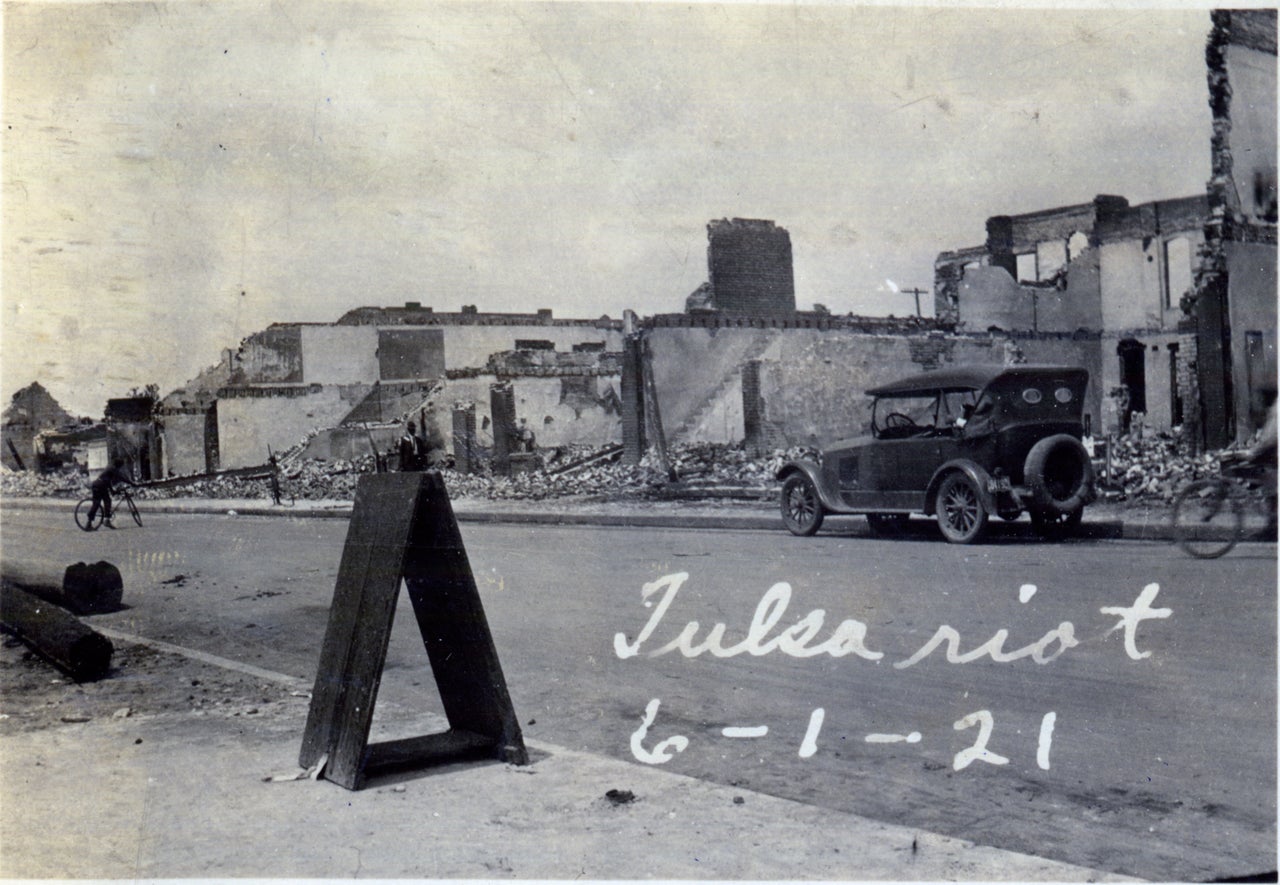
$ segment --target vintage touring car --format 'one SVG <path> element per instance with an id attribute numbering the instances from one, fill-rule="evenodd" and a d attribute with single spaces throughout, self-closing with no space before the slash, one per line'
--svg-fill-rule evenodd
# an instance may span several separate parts
<path id="1" fill-rule="evenodd" d="M 1026 512 L 1044 536 L 1063 535 L 1079 524 L 1084 507 L 1095 497 L 1092 461 L 1082 442 L 1086 431 L 1083 408 L 1088 372 L 1075 367 L 1026 365 L 1002 366 L 973 365 L 922 373 L 867 390 L 872 399 L 868 436 L 844 440 L 824 448 L 815 460 L 790 460 L 780 468 L 782 518 L 794 535 L 814 535 L 828 514 L 865 514 L 874 532 L 892 535 L 913 513 L 936 515 L 942 535 L 952 543 L 972 543 L 981 537 L 992 514 L 1013 521 Z"/>

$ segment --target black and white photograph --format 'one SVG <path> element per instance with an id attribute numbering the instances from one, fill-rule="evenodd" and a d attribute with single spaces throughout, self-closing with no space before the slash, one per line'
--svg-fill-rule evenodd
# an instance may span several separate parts
<path id="1" fill-rule="evenodd" d="M 1277 11 L 1275 5 L 909 3 L 587 0 L 4 0 L 0 87 L 0 880 L 288 880 L 1277 882 Z"/>

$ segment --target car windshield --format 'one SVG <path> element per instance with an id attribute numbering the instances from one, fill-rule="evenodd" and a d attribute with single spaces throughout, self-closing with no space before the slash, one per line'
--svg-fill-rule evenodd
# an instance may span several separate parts
<path id="1" fill-rule="evenodd" d="M 922 395 L 883 397 L 876 400 L 873 413 L 873 430 L 876 435 L 882 437 L 905 436 L 917 431 L 935 428 L 939 397 L 935 394 Z"/>
<path id="2" fill-rule="evenodd" d="M 977 401 L 977 390 L 952 390 L 929 393 L 879 397 L 875 402 L 873 410 L 873 435 L 882 438 L 897 438 L 917 435 L 921 431 L 944 430 L 961 426 L 972 412 Z"/>

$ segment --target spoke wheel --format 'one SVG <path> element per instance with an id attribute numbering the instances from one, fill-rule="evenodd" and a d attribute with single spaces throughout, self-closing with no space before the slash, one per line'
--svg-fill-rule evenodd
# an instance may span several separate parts
<path id="1" fill-rule="evenodd" d="M 822 525 L 824 514 L 817 490 L 812 481 L 805 474 L 793 474 L 783 484 L 781 495 L 781 510 L 784 523 L 790 532 L 799 536 L 809 536 L 815 534 Z"/>
<path id="2" fill-rule="evenodd" d="M 105 517 L 104 508 L 100 507 L 92 523 L 89 522 L 88 515 L 92 507 L 92 498 L 81 499 L 77 505 L 74 513 L 75 521 L 78 527 L 85 531 L 91 531 L 97 528 L 102 522 Z"/>
<path id="3" fill-rule="evenodd" d="M 986 528 L 988 516 L 979 491 L 972 479 L 964 473 L 956 472 L 948 476 L 943 482 L 938 493 L 936 508 L 940 531 L 950 543 L 969 544 L 978 540 Z"/>
<path id="4" fill-rule="evenodd" d="M 142 526 L 142 521 L 137 507 L 132 497 L 125 497 L 125 502 L 134 522 L 140 527 Z"/>
<path id="5" fill-rule="evenodd" d="M 1232 493 L 1230 482 L 1219 479 L 1202 479 L 1192 483 L 1180 491 L 1173 505 L 1172 522 L 1175 539 L 1181 549 L 1193 557 L 1204 559 L 1218 558 L 1230 551 L 1240 539 L 1243 531 L 1244 515 L 1240 499 Z"/>

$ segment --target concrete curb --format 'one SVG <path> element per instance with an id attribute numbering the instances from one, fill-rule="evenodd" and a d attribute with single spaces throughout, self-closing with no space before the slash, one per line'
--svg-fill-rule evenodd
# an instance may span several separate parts
<path id="1" fill-rule="evenodd" d="M 517 509 L 461 499 L 452 503 L 458 522 L 484 524 L 537 525 L 784 532 L 783 525 L 772 509 L 746 513 L 725 512 L 731 507 L 689 506 L 687 512 L 643 513 L 626 511 L 628 505 L 588 504 L 581 510 L 545 510 Z M 143 499 L 140 503 L 143 512 L 236 516 L 349 519 L 353 505 L 347 501 L 300 502 L 292 506 L 279 506 L 252 499 Z M 1109 514 L 1084 518 L 1076 538 L 1140 540 L 1170 542 L 1173 538 L 1166 511 L 1139 512 L 1136 518 L 1114 515 L 1114 508 Z M 43 498 L 0 498 L 0 509 L 35 509 L 72 510 L 76 502 L 69 499 Z M 829 517 L 823 532 L 857 536 L 871 536 L 862 517 Z M 1005 523 L 995 520 L 990 531 L 997 537 L 1036 537 L 1027 522 Z M 914 519 L 904 538 L 925 539 L 937 536 L 934 524 L 930 519 Z M 1251 542 L 1277 542 L 1274 538 L 1248 537 Z"/>

